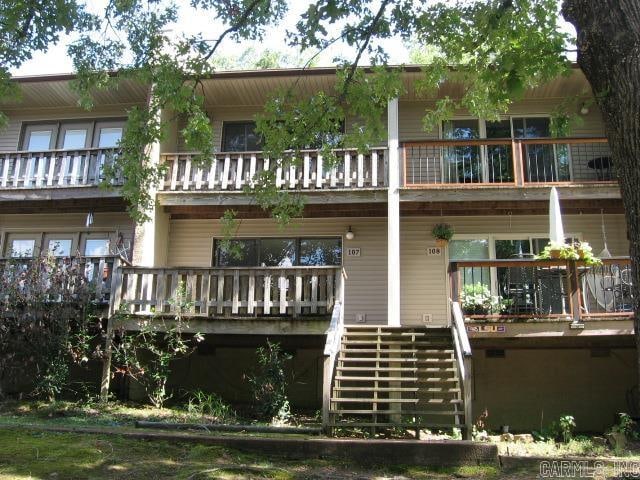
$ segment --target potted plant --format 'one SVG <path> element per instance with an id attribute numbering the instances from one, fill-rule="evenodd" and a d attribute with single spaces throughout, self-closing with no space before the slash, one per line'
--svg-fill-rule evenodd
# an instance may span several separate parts
<path id="1" fill-rule="evenodd" d="M 577 261 L 579 260 L 583 261 L 586 265 L 592 266 L 602 264 L 601 260 L 593 255 L 591 246 L 586 242 L 577 242 L 574 244 L 559 244 L 550 242 L 537 257 L 539 259 L 560 259 Z"/>
<path id="2" fill-rule="evenodd" d="M 575 247 L 579 260 L 583 261 L 587 265 L 592 266 L 597 265 L 601 265 L 602 261 L 593 254 L 592 247 L 586 242 L 576 242 Z"/>
<path id="3" fill-rule="evenodd" d="M 501 307 L 499 298 L 491 295 L 489 288 L 485 285 L 479 282 L 476 283 L 464 285 L 461 296 L 462 310 L 467 315 L 486 315 L 494 311 L 499 311 Z"/>
<path id="4" fill-rule="evenodd" d="M 433 226 L 432 233 L 433 236 L 436 240 L 436 245 L 440 247 L 445 247 L 454 235 L 454 231 L 452 226 L 448 224 L 444 223 L 440 223 Z"/>

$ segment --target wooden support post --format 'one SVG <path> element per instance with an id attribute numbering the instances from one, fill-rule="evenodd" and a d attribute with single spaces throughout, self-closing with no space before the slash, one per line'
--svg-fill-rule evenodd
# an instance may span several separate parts
<path id="1" fill-rule="evenodd" d="M 102 402 L 107 402 L 109 398 L 109 392 L 111 369 L 112 353 L 113 327 L 114 317 L 110 315 L 107 319 L 107 329 L 105 343 L 105 348 L 103 360 L 103 364 L 100 393 L 100 398 Z"/>
<path id="2" fill-rule="evenodd" d="M 523 145 L 521 139 L 514 139 L 512 142 L 513 171 L 514 183 L 518 186 L 524 186 L 524 178 Z"/>
<path id="3" fill-rule="evenodd" d="M 571 297 L 570 295 L 572 318 L 574 324 L 581 324 L 581 290 L 576 261 L 570 260 L 567 264 L 567 268 L 569 275 L 570 287 Z"/>

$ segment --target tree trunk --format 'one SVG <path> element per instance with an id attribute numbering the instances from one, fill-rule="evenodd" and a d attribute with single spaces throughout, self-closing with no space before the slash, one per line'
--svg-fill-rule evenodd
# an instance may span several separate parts
<path id="1" fill-rule="evenodd" d="M 635 339 L 638 371 L 637 384 L 640 385 L 640 207 L 640 0 L 563 0 L 562 12 L 565 19 L 575 26 L 577 33 L 578 63 L 591 86 L 598 105 L 602 111 L 606 134 L 612 151 L 613 166 L 619 180 L 626 219 L 629 243 L 633 284 L 632 290 L 633 298 Z M 635 414 L 640 414 L 640 395 L 636 395 Z"/>

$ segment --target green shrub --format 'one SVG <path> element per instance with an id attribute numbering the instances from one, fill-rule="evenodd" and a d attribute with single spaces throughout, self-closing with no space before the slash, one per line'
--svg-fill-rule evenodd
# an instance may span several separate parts
<path id="1" fill-rule="evenodd" d="M 195 390 L 189 397 L 187 407 L 188 413 L 193 416 L 203 417 L 207 416 L 214 417 L 216 421 L 223 423 L 228 422 L 234 422 L 236 419 L 236 414 L 229 404 L 220 397 L 214 393 L 207 393 L 200 390 Z"/>
<path id="2" fill-rule="evenodd" d="M 291 356 L 281 351 L 280 344 L 267 341 L 267 346 L 258 348 L 256 352 L 258 362 L 258 366 L 255 373 L 248 378 L 252 391 L 257 413 L 263 418 L 282 423 L 286 423 L 290 415 L 290 409 L 286 391 L 287 381 L 284 366 L 286 361 L 290 360 Z"/>

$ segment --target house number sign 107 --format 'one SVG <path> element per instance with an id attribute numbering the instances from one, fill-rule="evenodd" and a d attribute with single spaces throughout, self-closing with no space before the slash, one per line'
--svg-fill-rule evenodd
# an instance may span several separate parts
<path id="1" fill-rule="evenodd" d="M 361 255 L 361 249 L 358 247 L 350 247 L 352 248 L 347 248 L 346 252 L 347 256 L 354 257 L 360 257 Z"/>
<path id="2" fill-rule="evenodd" d="M 428 247 L 426 251 L 427 256 L 439 256 L 442 254 L 442 250 L 441 247 Z"/>

